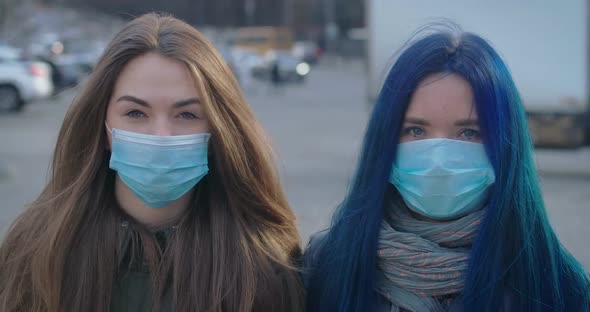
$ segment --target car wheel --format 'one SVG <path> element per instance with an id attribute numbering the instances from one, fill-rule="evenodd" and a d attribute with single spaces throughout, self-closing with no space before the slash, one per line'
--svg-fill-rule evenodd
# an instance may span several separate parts
<path id="1" fill-rule="evenodd" d="M 18 111 L 22 110 L 23 106 L 23 102 L 20 97 L 18 90 L 14 87 L 9 85 L 0 86 L 0 111 L 3 112 Z"/>

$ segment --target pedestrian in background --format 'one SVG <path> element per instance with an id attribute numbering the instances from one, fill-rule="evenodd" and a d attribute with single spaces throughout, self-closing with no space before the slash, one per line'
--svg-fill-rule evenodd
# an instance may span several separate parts
<path id="1" fill-rule="evenodd" d="M 300 254 L 295 218 L 287 203 L 278 178 L 268 141 L 243 97 L 230 70 L 209 42 L 191 26 L 171 17 L 149 13 L 131 22 L 113 39 L 66 115 L 56 144 L 49 181 L 42 193 L 13 224 L 0 247 L 0 312 L 25 311 L 301 311 L 303 306 L 302 283 L 295 265 Z"/>
<path id="2" fill-rule="evenodd" d="M 280 68 L 279 59 L 277 55 L 272 61 L 270 69 L 270 76 L 271 80 L 272 88 L 275 93 L 282 93 L 282 85 L 283 83 L 280 70 Z"/>

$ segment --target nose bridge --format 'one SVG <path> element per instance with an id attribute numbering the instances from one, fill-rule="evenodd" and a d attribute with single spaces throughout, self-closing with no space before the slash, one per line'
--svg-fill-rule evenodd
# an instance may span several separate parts
<path id="1" fill-rule="evenodd" d="M 449 133 L 448 131 L 440 130 L 441 131 L 436 131 L 431 133 L 428 137 L 430 139 L 451 139 L 453 138 L 453 134 Z"/>
<path id="2" fill-rule="evenodd" d="M 154 121 L 152 132 L 154 135 L 165 136 L 169 136 L 173 135 L 173 128 L 171 123 L 169 119 L 165 116 L 158 116 Z"/>
<path id="3" fill-rule="evenodd" d="M 454 131 L 455 131 L 451 125 L 443 124 L 434 124 L 431 126 L 429 138 L 444 139 L 450 139 L 454 138 L 455 134 Z"/>

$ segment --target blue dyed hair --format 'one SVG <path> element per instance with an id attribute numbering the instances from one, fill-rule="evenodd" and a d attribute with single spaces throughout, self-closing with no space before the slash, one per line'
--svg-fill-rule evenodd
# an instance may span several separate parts
<path id="1" fill-rule="evenodd" d="M 522 103 L 507 67 L 495 50 L 482 38 L 474 34 L 452 31 L 437 31 L 417 40 L 401 53 L 386 77 L 367 128 L 359 164 L 348 195 L 333 217 L 331 228 L 321 240 L 309 267 L 308 290 L 308 311 L 373 311 L 377 297 L 375 285 L 377 240 L 383 215 L 384 195 L 389 185 L 389 177 L 395 157 L 403 120 L 413 92 L 421 81 L 429 75 L 437 73 L 457 74 L 470 83 L 474 94 L 476 108 L 485 147 L 496 174 L 496 181 L 491 191 L 485 216 L 473 245 L 465 283 L 463 302 L 465 311 L 496 311 L 503 306 L 506 291 L 513 294 L 512 307 L 515 311 L 590 311 L 590 283 L 587 274 L 579 263 L 562 247 L 548 221 L 533 160 L 533 150 Z"/>

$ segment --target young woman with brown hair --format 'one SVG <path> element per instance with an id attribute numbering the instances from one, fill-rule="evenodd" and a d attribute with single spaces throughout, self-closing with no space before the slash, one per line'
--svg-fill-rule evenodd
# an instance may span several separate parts
<path id="1" fill-rule="evenodd" d="M 209 42 L 194 28 L 172 17 L 148 14 L 133 20 L 113 39 L 67 114 L 58 137 L 48 183 L 42 193 L 13 224 L 0 246 L 0 311 L 301 311 L 303 306 L 302 286 L 296 264 L 301 253 L 295 219 L 282 191 L 267 140 L 244 99 L 230 70 Z"/>

